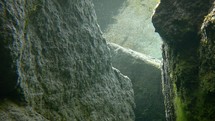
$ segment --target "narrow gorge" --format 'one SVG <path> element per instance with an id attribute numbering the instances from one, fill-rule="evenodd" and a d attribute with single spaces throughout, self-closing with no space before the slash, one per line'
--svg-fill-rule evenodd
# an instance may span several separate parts
<path id="1" fill-rule="evenodd" d="M 111 52 L 112 58 L 112 65 L 130 78 L 133 85 L 134 93 L 134 101 L 136 105 L 134 109 L 135 121 L 165 121 L 164 101 L 162 92 L 161 77 L 161 70 L 160 66 L 161 62 L 161 45 L 162 41 L 159 35 L 155 31 L 155 30 L 151 21 L 151 17 L 153 13 L 153 9 L 159 1 L 153 0 L 112 0 L 108 1 L 104 0 L 93 0 L 93 1 L 97 15 L 98 22 L 102 29 L 104 38 L 107 40 Z"/>
<path id="2" fill-rule="evenodd" d="M 215 121 L 215 18 L 215 0 L 209 0 L 93 0 L 0 0 L 0 121 Z"/>

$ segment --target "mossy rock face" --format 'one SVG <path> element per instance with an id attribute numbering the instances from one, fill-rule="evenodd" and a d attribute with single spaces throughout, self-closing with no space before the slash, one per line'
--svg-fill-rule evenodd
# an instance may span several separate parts
<path id="1" fill-rule="evenodd" d="M 0 120 L 4 121 L 11 120 L 15 120 L 20 121 L 25 120 L 32 121 L 36 120 L 43 121 L 47 120 L 54 121 L 134 121 L 134 115 L 133 110 L 134 104 L 133 91 L 131 81 L 117 70 L 112 67 L 110 53 L 105 40 L 102 36 L 100 29 L 97 25 L 96 17 L 91 0 L 44 0 L 20 0 L 16 1 L 10 0 L 2 0 L 0 3 L 0 53 L 1 51 L 0 60 L 0 96 L 4 95 L 4 99 L 0 99 Z"/>
<path id="2" fill-rule="evenodd" d="M 200 102 L 198 106 L 202 109 L 199 113 L 199 114 L 198 118 L 204 121 L 215 119 L 215 75 L 215 71 L 214 73 L 215 67 L 215 60 L 214 62 L 215 53 L 214 55 L 215 49 L 215 43 L 214 45 L 215 37 L 215 33 L 214 35 L 215 27 L 215 21 L 214 16 L 215 14 L 213 9 L 205 18 L 204 22 L 202 25 L 201 32 L 202 36 L 200 48 L 200 58 L 201 62 L 199 76 L 200 74 L 200 84 L 201 94 Z"/>
<path id="3" fill-rule="evenodd" d="M 163 69 L 163 74 L 166 110 L 167 117 L 167 121 L 213 121 L 215 113 L 214 92 L 215 87 L 214 78 L 214 64 L 214 39 L 215 41 L 214 32 L 214 20 L 212 16 L 214 15 L 214 11 L 208 14 L 209 10 L 214 8 L 212 0 L 205 1 L 197 0 L 193 1 L 179 0 L 173 1 L 167 0 L 163 0 L 157 8 L 153 17 L 153 23 L 156 29 L 164 40 L 163 51 L 164 64 Z"/>

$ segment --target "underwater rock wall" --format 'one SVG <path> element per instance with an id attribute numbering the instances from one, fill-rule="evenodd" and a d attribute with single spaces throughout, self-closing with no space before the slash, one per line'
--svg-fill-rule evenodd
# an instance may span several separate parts
<path id="1" fill-rule="evenodd" d="M 97 24 L 95 12 L 91 0 L 18 0 L 1 0 L 0 3 L 0 58 L 0 90 L 1 94 L 0 107 L 0 120 L 26 120 L 75 121 L 134 121 L 134 115 L 133 110 L 134 104 L 133 91 L 131 81 L 111 66 L 111 62 L 110 53 L 105 40 L 102 36 L 101 32 Z"/>
<path id="2" fill-rule="evenodd" d="M 153 23 L 157 31 L 160 35 L 164 41 L 163 48 L 163 75 L 164 89 L 165 99 L 166 115 L 167 121 L 213 121 L 215 118 L 215 90 L 215 85 L 214 58 L 214 31 L 214 19 L 213 0 L 208 0 L 204 1 L 200 0 L 173 0 L 162 0 L 157 8 L 153 17 Z"/>
<path id="3" fill-rule="evenodd" d="M 113 66 L 120 70 L 120 72 L 121 72 L 129 77 L 133 83 L 134 95 L 136 107 L 134 111 L 135 113 L 135 121 L 166 121 L 165 119 L 165 115 L 163 98 L 161 82 L 161 77 L 160 60 L 154 59 L 151 58 L 143 54 L 122 47 L 116 44 L 112 43 L 108 43 L 109 46 L 111 51 L 112 59 Z"/>

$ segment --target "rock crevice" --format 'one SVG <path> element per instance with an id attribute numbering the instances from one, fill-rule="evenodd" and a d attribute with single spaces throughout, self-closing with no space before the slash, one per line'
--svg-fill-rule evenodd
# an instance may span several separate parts
<path id="1" fill-rule="evenodd" d="M 133 51 L 134 50 L 124 48 L 116 44 L 112 43 L 108 43 L 112 57 L 112 62 L 113 66 L 120 70 L 123 74 L 127 75 L 131 80 L 133 85 L 134 92 L 134 96 L 136 107 L 134 110 L 135 114 L 135 121 L 144 121 L 142 120 L 151 121 L 165 121 L 164 105 L 163 98 L 161 82 L 161 72 L 160 65 L 161 61 L 146 55 Z"/>

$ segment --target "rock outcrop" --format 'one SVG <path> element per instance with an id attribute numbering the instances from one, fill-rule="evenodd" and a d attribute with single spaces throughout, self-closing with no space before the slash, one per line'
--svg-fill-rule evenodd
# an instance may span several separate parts
<path id="1" fill-rule="evenodd" d="M 162 54 L 161 53 L 161 47 L 162 41 L 160 37 L 157 33 L 154 32 L 154 28 L 151 19 L 152 14 L 155 7 L 158 2 L 157 0 L 108 0 L 110 1 L 104 0 L 93 0 L 96 8 L 96 12 L 99 19 L 98 18 L 101 27 L 105 25 L 107 27 L 103 29 L 104 35 L 107 41 L 118 44 L 119 45 L 133 50 L 139 52 L 149 55 L 155 58 L 161 59 Z M 110 10 L 108 10 L 104 8 L 108 8 Z M 101 6 L 104 5 L 108 7 Z M 118 4 L 118 8 L 117 10 L 117 6 Z M 118 3 L 121 2 L 121 4 Z"/>
<path id="2" fill-rule="evenodd" d="M 133 51 L 129 49 L 126 49 L 118 45 L 112 43 L 108 43 L 109 46 L 113 57 L 112 58 L 112 62 L 113 66 L 120 70 L 122 73 L 127 75 L 131 80 L 133 84 L 134 94 L 136 107 L 135 110 L 135 117 L 136 117 L 135 121 L 165 121 L 165 117 L 164 106 L 162 90 L 161 81 L 161 76 L 160 61 L 155 59 L 153 59 L 143 54 Z"/>
<path id="3" fill-rule="evenodd" d="M 163 72 L 164 88 L 166 111 L 167 121 L 214 121 L 215 117 L 215 95 L 214 62 L 214 35 L 214 11 L 213 0 L 208 0 L 204 1 L 200 0 L 173 0 L 162 0 L 157 8 L 153 17 L 153 23 L 157 31 L 160 35 L 164 41 L 163 48 Z M 212 10 L 211 14 L 209 12 Z"/>
<path id="4" fill-rule="evenodd" d="M 131 81 L 117 70 L 111 67 L 111 62 L 110 53 L 105 40 L 102 36 L 101 32 L 97 24 L 95 12 L 91 0 L 20 0 L 16 1 L 8 0 L 0 0 L 0 58 L 0 90 L 1 94 L 0 109 L 0 120 L 5 121 L 10 120 L 25 121 L 23 120 L 33 121 L 35 120 L 44 121 L 48 120 L 53 121 L 134 121 L 133 107 L 134 105 L 133 92 Z"/>

